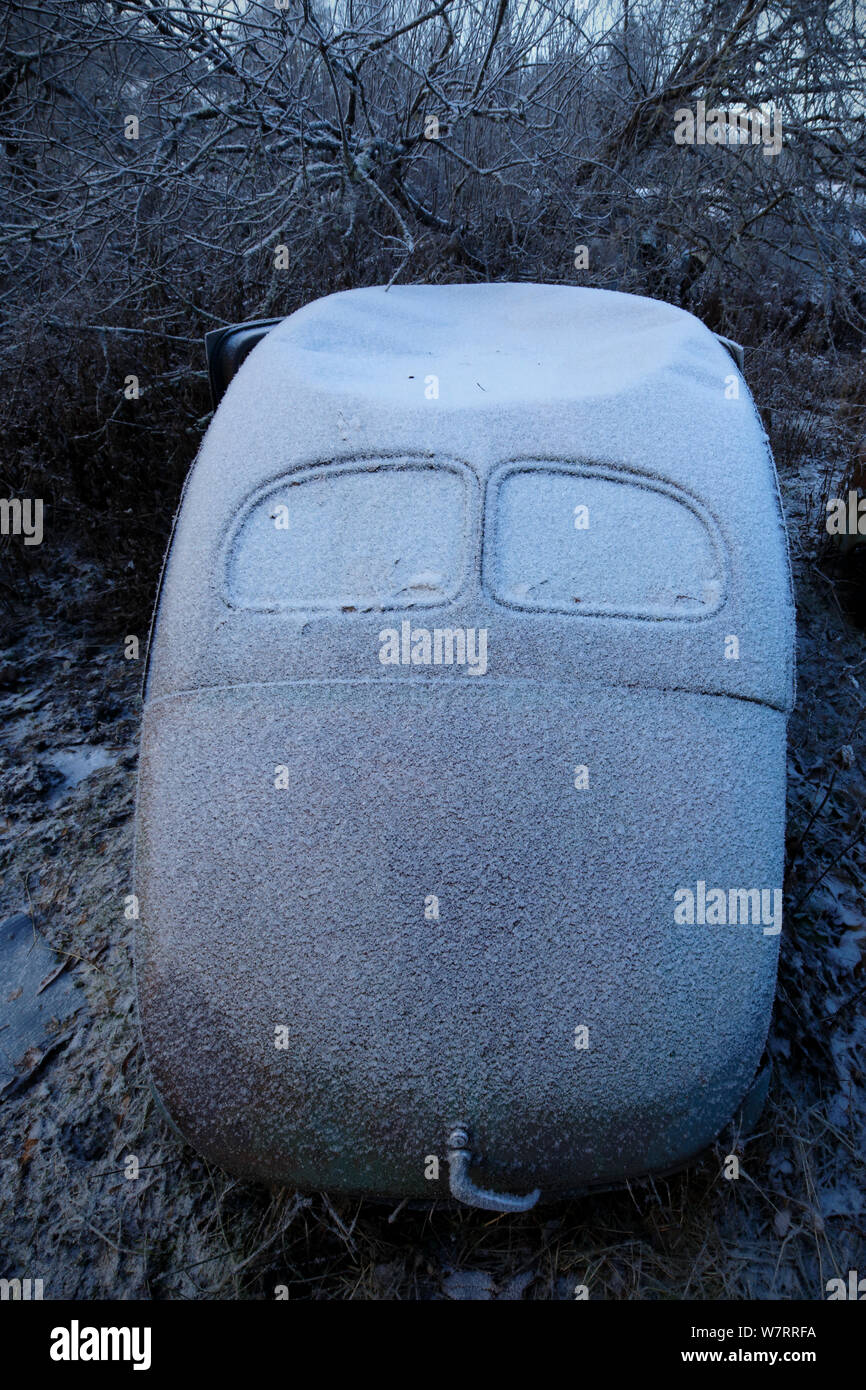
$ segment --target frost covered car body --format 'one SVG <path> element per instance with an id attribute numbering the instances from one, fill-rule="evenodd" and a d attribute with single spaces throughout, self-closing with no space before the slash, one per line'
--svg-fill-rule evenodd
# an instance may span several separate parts
<path id="1" fill-rule="evenodd" d="M 359 289 L 313 302 L 266 333 L 229 384 L 187 483 L 165 572 L 152 641 L 143 726 L 136 851 L 137 969 L 143 1037 L 157 1090 L 182 1133 L 210 1159 L 238 1173 L 301 1188 L 518 1206 L 677 1167 L 709 1143 L 734 1113 L 756 1074 L 770 1019 L 779 937 L 771 912 L 782 884 L 786 716 L 791 704 L 793 614 L 785 535 L 773 462 L 753 402 L 725 347 L 691 314 L 641 297 L 564 287 L 496 285 Z"/>

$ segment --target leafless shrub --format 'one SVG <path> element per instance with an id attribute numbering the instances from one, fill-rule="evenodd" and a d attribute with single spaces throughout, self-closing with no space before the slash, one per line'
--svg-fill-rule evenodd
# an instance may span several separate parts
<path id="1" fill-rule="evenodd" d="M 112 527 L 112 552 L 122 566 L 159 552 L 176 491 L 206 421 L 208 402 L 199 342 L 204 331 L 225 321 L 286 313 L 321 292 L 393 280 L 518 279 L 593 284 L 650 294 L 689 307 L 715 327 L 756 345 L 774 336 L 837 354 L 860 346 L 864 324 L 864 143 L 861 95 L 866 70 L 862 8 L 843 0 L 705 0 L 541 1 L 525 6 L 510 0 L 267 0 L 102 0 L 71 6 L 60 0 L 13 0 L 0 19 L 5 58 L 0 78 L 0 186 L 6 211 L 0 224 L 0 299 L 10 326 L 0 353 L 6 388 L 0 419 L 11 445 L 1 481 L 20 487 L 23 457 L 40 470 L 58 525 Z M 675 113 L 700 101 L 725 110 L 773 106 L 781 116 L 785 146 L 773 157 L 756 144 L 676 145 Z M 124 395 L 127 377 L 139 377 L 140 398 Z M 578 245 L 587 247 L 589 267 L 576 269 Z"/>

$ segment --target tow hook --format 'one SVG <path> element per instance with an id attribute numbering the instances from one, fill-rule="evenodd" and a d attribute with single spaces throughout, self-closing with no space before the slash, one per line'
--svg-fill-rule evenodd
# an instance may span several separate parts
<path id="1" fill-rule="evenodd" d="M 469 1169 L 472 1159 L 469 1134 L 466 1128 L 459 1126 L 451 1131 L 448 1142 L 448 1155 L 450 1187 L 451 1195 L 462 1203 L 473 1207 L 496 1212 L 516 1212 L 529 1210 L 536 1204 L 540 1196 L 540 1190 L 536 1189 L 525 1196 L 497 1193 L 477 1187 L 469 1175 Z"/>

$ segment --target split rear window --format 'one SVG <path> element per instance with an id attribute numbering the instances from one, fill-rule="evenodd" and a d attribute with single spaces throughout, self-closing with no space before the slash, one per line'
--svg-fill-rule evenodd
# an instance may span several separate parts
<path id="1" fill-rule="evenodd" d="M 653 618 L 688 618 L 706 615 L 720 606 L 723 584 L 722 551 L 712 523 L 699 505 L 671 485 L 613 470 L 531 462 L 504 467 L 491 484 L 485 533 L 485 581 L 494 599 L 511 607 L 539 611 Z"/>
<path id="2" fill-rule="evenodd" d="M 471 555 L 479 549 L 473 475 L 459 463 L 417 461 L 410 458 L 321 465 L 289 474 L 262 489 L 246 507 L 229 539 L 225 596 L 233 607 L 266 611 L 373 611 L 443 605 L 453 599 L 465 583 Z M 724 558 L 718 529 L 702 505 L 672 484 L 615 468 L 524 459 L 497 468 L 488 481 L 482 562 L 483 586 L 496 602 L 520 610 L 603 616 L 679 619 L 703 617 L 719 608 L 724 595 Z"/>
<path id="3" fill-rule="evenodd" d="M 331 465 L 286 476 L 259 495 L 245 511 L 230 543 L 227 570 L 227 597 L 233 606 L 252 609 L 369 610 L 442 604 L 452 597 L 464 579 L 469 526 L 468 480 L 457 466 L 383 462 L 360 466 Z"/>

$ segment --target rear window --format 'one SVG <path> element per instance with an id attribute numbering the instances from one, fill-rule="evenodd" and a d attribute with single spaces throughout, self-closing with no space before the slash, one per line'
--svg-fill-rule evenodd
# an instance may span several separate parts
<path id="1" fill-rule="evenodd" d="M 235 607 L 268 610 L 369 610 L 436 605 L 450 600 L 460 586 L 466 566 L 469 519 L 469 491 L 466 473 L 456 465 L 385 461 L 359 465 L 329 465 L 288 475 L 252 499 L 230 540 L 226 571 L 226 598 Z"/>
<path id="2" fill-rule="evenodd" d="M 708 615 L 721 605 L 724 582 L 723 552 L 716 526 L 700 505 L 673 486 L 633 474 L 598 468 L 539 463 L 508 465 L 491 488 L 485 539 L 485 581 L 495 600 L 520 609 L 648 618 L 693 618 Z"/>

